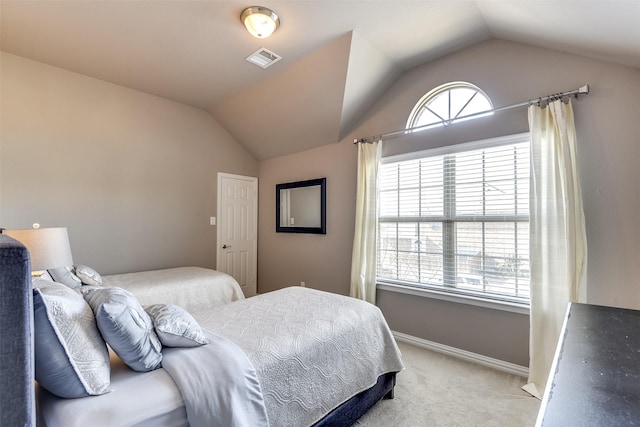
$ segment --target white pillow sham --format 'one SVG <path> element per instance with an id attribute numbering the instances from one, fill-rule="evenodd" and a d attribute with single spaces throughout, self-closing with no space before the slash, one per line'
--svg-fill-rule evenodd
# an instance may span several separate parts
<path id="1" fill-rule="evenodd" d="M 87 266 L 81 265 L 77 265 L 75 268 L 75 275 L 81 280 L 82 284 L 87 285 L 98 286 L 102 286 L 103 284 L 101 275 L 93 269 Z"/>
<path id="2" fill-rule="evenodd" d="M 56 395 L 65 398 L 74 398 L 107 393 L 110 382 L 110 365 L 107 347 L 98 330 L 92 310 L 80 294 L 63 284 L 37 278 L 33 283 L 35 367 L 35 377 L 41 386 Z"/>
<path id="3" fill-rule="evenodd" d="M 155 330 L 162 344 L 167 347 L 195 347 L 209 343 L 197 321 L 186 310 L 179 306 L 171 304 L 155 304 L 150 306 L 146 306 L 145 310 L 150 316 L 153 322 Z"/>

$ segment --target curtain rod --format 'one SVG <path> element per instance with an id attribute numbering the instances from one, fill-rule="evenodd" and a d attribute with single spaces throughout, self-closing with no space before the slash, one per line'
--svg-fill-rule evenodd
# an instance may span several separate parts
<path id="1" fill-rule="evenodd" d="M 432 126 L 441 124 L 446 125 L 450 124 L 454 121 L 488 114 L 527 106 L 535 104 L 542 105 L 546 102 L 564 98 L 568 96 L 575 96 L 575 98 L 582 94 L 589 94 L 589 85 L 587 84 L 578 89 L 560 93 L 556 93 L 538 98 L 489 110 L 463 116 L 455 117 L 454 119 L 444 120 L 406 129 L 399 130 L 363 138 L 354 139 L 353 143 L 372 143 L 378 139 L 405 134 L 411 132 L 425 129 Z"/>

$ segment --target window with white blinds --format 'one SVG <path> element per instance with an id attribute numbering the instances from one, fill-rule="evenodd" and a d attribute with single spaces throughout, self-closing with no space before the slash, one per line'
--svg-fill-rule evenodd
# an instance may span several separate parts
<path id="1" fill-rule="evenodd" d="M 528 133 L 417 153 L 406 156 L 385 158 L 380 170 L 379 193 L 380 198 L 377 273 L 378 281 L 527 304 L 529 299 L 529 178 L 530 158 Z"/>

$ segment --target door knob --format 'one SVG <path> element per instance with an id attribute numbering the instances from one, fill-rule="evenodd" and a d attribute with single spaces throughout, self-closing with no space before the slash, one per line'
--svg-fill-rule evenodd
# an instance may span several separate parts
<path id="1" fill-rule="evenodd" d="M 224 244 L 222 247 L 224 249 L 231 248 L 231 246 L 229 245 Z"/>

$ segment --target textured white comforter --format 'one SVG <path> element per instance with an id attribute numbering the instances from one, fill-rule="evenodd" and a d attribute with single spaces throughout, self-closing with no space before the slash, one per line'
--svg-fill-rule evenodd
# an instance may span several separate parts
<path id="1" fill-rule="evenodd" d="M 134 294 L 143 306 L 162 303 L 171 303 L 182 307 L 191 312 L 208 309 L 245 298 L 238 283 L 232 276 L 218 271 L 197 267 L 180 267 L 167 269 L 103 276 L 104 286 L 121 287 Z"/>
<path id="2" fill-rule="evenodd" d="M 306 288 L 292 287 L 227 304 L 191 311 L 202 327 L 230 341 L 242 350 L 253 366 L 261 389 L 269 425 L 302 427 L 312 425 L 348 399 L 375 384 L 379 375 L 403 370 L 400 352 L 380 311 L 376 306 L 356 299 Z M 165 368 L 145 373 L 132 372 L 116 356 L 112 355 L 112 392 L 104 395 L 75 399 L 58 398 L 41 389 L 38 393 L 39 407 L 39 427 L 124 427 L 187 426 L 187 413 L 195 411 L 201 425 L 216 425 L 216 410 L 207 414 L 206 403 L 197 399 L 198 393 L 207 393 L 215 376 L 213 370 L 201 386 L 189 386 L 189 375 L 183 377 L 182 393 Z M 200 364 L 206 366 L 208 359 Z"/>
<path id="3" fill-rule="evenodd" d="M 376 306 L 360 300 L 307 288 L 291 287 L 250 298 L 211 310 L 192 313 L 202 326 L 232 341 L 242 349 L 254 365 L 261 386 L 270 426 L 307 426 L 313 424 L 351 397 L 375 384 L 379 375 L 403 370 L 400 352 L 381 312 Z"/>

